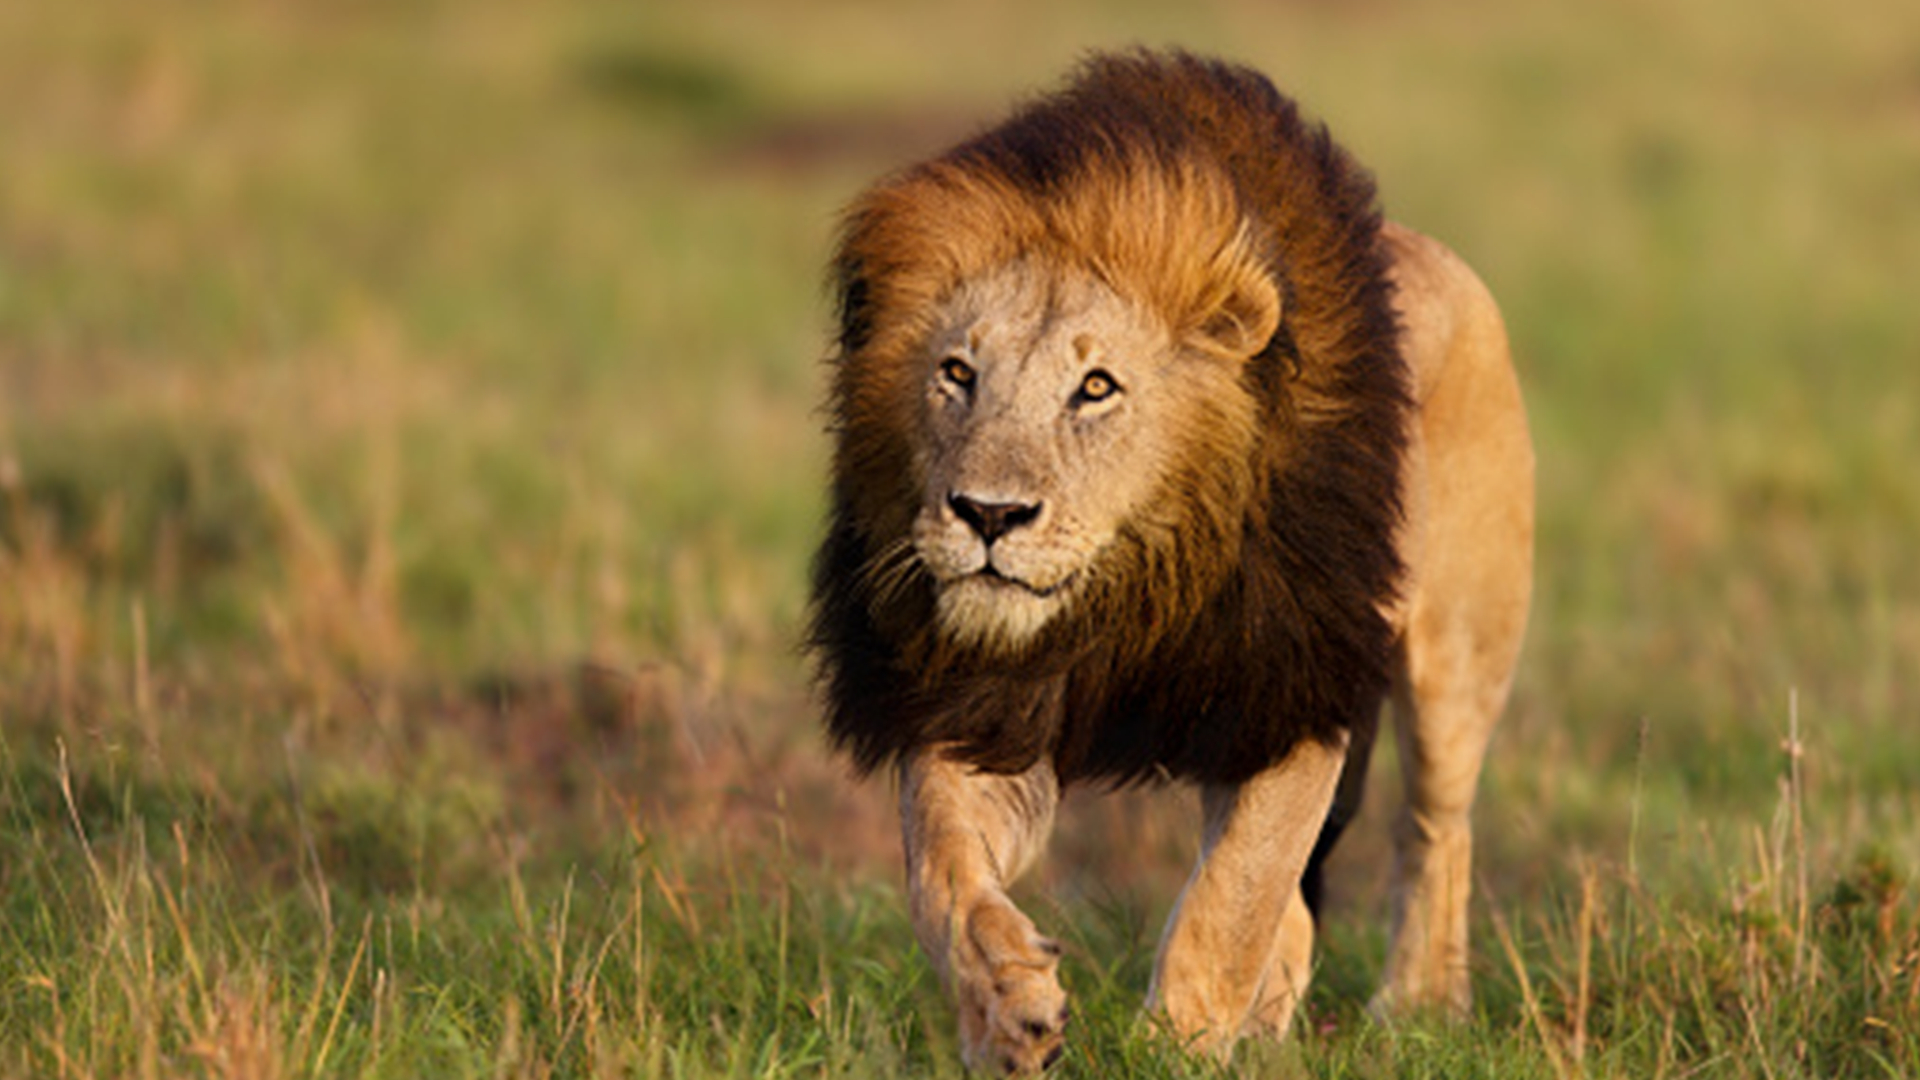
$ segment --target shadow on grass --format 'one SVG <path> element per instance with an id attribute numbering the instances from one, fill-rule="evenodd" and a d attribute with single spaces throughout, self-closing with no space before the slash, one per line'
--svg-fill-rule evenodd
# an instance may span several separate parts
<path id="1" fill-rule="evenodd" d="M 777 100 L 743 72 L 693 54 L 642 47 L 601 46 L 582 53 L 574 62 L 575 81 L 592 97 L 644 123 L 672 125 L 686 130 L 717 165 L 738 171 L 784 173 L 845 165 L 878 168 L 924 157 L 959 139 L 979 123 L 980 118 L 954 106 L 897 102 L 858 109 L 810 110 Z"/>
<path id="2" fill-rule="evenodd" d="M 575 67 L 578 80 L 591 94 L 643 116 L 677 120 L 705 126 L 731 126 L 750 120 L 759 107 L 744 77 L 722 65 L 692 55 L 635 48 L 602 47 L 586 52 L 577 59 Z"/>

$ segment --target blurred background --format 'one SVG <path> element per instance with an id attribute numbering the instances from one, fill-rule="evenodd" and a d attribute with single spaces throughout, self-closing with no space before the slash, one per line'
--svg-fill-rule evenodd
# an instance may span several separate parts
<path id="1" fill-rule="evenodd" d="M 610 848 L 670 845 L 693 867 L 724 852 L 778 851 L 801 871 L 890 884 L 898 873 L 886 783 L 855 784 L 821 749 L 799 638 L 824 474 L 821 391 L 829 316 L 823 273 L 838 209 L 867 181 L 991 122 L 1094 48 L 1176 44 L 1259 66 L 1376 171 L 1389 214 L 1454 246 L 1488 281 L 1508 316 L 1541 460 L 1538 602 L 1519 686 L 1490 763 L 1480 815 L 1485 889 L 1516 902 L 1576 879 L 1588 856 L 1680 888 L 1717 887 L 1789 807 L 1807 823 L 1807 865 L 1840 874 L 1862 857 L 1907 881 L 1920 861 L 1920 314 L 1920 8 L 1903 0 L 1647 0 L 1575 5 L 1504 0 L 919 2 L 293 2 L 0 3 L 0 881 L 24 971 L 78 964 L 62 944 L 106 925 L 70 893 L 105 851 L 137 871 L 204 844 L 245 904 L 346 889 L 378 912 L 396 897 L 452 899 L 510 866 L 551 890 Z M 1074 809 L 1042 880 L 1056 893 L 1164 906 L 1185 870 L 1193 812 L 1175 795 L 1138 795 Z M 1367 924 L 1380 914 L 1391 754 L 1381 755 L 1370 816 L 1344 849 L 1334 893 Z M 21 990 L 13 1021 L 42 1023 L 45 1003 Z"/>

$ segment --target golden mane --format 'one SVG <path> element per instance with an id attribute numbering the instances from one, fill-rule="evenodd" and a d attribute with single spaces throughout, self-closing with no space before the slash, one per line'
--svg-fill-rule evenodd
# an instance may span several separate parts
<path id="1" fill-rule="evenodd" d="M 1119 146 L 1086 161 L 1071 186 L 1040 196 L 1028 185 L 964 152 L 929 164 L 869 193 L 852 212 L 841 259 L 869 282 L 874 335 L 859 344 L 870 364 L 894 361 L 926 331 L 920 318 L 961 283 L 1020 258 L 1088 272 L 1128 299 L 1155 311 L 1177 335 L 1197 329 L 1196 320 L 1219 307 L 1228 283 L 1241 274 L 1264 274 L 1267 259 L 1227 175 L 1198 160 L 1155 162 L 1145 147 Z"/>

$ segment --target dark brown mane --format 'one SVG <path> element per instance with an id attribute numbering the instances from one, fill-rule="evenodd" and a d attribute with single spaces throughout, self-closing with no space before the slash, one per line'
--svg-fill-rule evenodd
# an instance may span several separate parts
<path id="1" fill-rule="evenodd" d="M 876 185 L 849 209 L 834 267 L 840 326 L 830 406 L 836 440 L 831 522 L 815 563 L 811 644 L 819 660 L 829 735 L 864 771 L 936 741 L 991 771 L 1016 771 L 1050 755 L 1063 779 L 1238 781 L 1280 759 L 1302 738 L 1327 740 L 1371 719 L 1386 689 L 1393 641 L 1381 607 L 1391 601 L 1402 569 L 1394 546 L 1408 401 L 1370 176 L 1258 73 L 1179 53 L 1095 57 L 1065 90 L 1023 108 L 1001 126 Z M 1224 267 L 1254 264 L 1283 297 L 1280 329 L 1245 369 L 1243 387 L 1261 409 L 1261 433 L 1249 461 L 1219 463 L 1215 472 L 1250 475 L 1250 486 L 1195 472 L 1197 512 L 1226 524 L 1136 567 L 1134 582 L 1015 662 L 928 663 L 933 597 L 924 577 L 908 588 L 876 593 L 870 566 L 906 536 L 918 502 L 909 438 L 919 377 L 909 362 L 927 334 L 926 315 L 957 284 L 1019 255 L 1087 270 L 1180 329 L 1217 306 Z"/>

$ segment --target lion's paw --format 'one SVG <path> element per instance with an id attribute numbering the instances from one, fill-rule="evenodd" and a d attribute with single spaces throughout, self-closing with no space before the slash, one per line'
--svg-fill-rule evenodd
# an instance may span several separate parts
<path id="1" fill-rule="evenodd" d="M 1037 934 L 1028 920 L 1010 907 L 995 906 L 978 910 L 970 921 L 969 937 L 976 964 L 966 964 L 956 974 L 962 1052 L 969 1068 L 1012 1075 L 1038 1074 L 1053 1065 L 1064 1051 L 1064 1033 L 1071 1009 L 1058 977 L 1060 945 Z"/>
<path id="2" fill-rule="evenodd" d="M 1013 969 L 984 987 L 961 986 L 959 998 L 963 1056 L 970 1068 L 1012 1075 L 1032 1075 L 1051 1067 L 1063 1053 L 1065 1028 L 1070 1012 L 1066 996 L 1054 970 Z"/>
<path id="3" fill-rule="evenodd" d="M 1417 1017 L 1457 1022 L 1470 1018 L 1472 1011 L 1472 997 L 1469 984 L 1463 977 L 1410 987 L 1396 984 L 1384 987 L 1374 995 L 1367 1005 L 1367 1013 L 1376 1022 L 1388 1024 Z"/>

